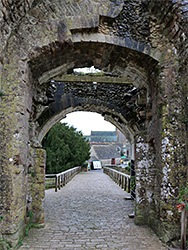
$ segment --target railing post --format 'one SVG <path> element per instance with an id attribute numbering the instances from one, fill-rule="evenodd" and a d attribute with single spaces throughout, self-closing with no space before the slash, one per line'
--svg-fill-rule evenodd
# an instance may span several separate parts
<path id="1" fill-rule="evenodd" d="M 60 180 L 60 176 L 58 176 L 58 185 L 59 191 L 61 189 Z"/>
<path id="2" fill-rule="evenodd" d="M 61 186 L 63 189 L 63 179 L 62 176 L 64 175 L 61 175 Z"/>
<path id="3" fill-rule="evenodd" d="M 124 190 L 127 191 L 128 189 L 127 177 L 125 177 L 125 183 Z"/>
<path id="4" fill-rule="evenodd" d="M 55 192 L 57 192 L 57 174 L 55 177 Z"/>
<path id="5" fill-rule="evenodd" d="M 67 184 L 67 173 L 65 173 L 65 184 Z"/>
<path id="6" fill-rule="evenodd" d="M 131 195 L 131 197 L 134 201 L 135 197 L 135 169 L 134 160 L 131 160 L 131 181 L 130 186 L 131 184 L 131 191 L 130 189 Z"/>
<path id="7" fill-rule="evenodd" d="M 128 193 L 130 193 L 130 178 L 128 178 Z"/>

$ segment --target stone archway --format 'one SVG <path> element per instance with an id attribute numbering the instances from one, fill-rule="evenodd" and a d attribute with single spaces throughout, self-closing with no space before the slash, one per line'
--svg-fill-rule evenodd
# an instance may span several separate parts
<path id="1" fill-rule="evenodd" d="M 145 214 L 150 212 L 154 202 L 158 200 L 160 196 L 155 185 L 156 179 L 156 172 L 155 157 L 158 144 L 158 133 L 154 132 L 159 123 L 157 110 L 158 91 L 157 93 L 158 84 L 156 80 L 158 73 L 158 62 L 154 59 L 140 52 L 131 49 L 104 43 L 91 43 L 85 42 L 79 43 L 77 42 L 72 44 L 66 43 L 57 47 L 57 51 L 50 55 L 43 53 L 29 61 L 30 75 L 33 80 L 34 89 L 32 107 L 32 111 L 30 117 L 30 141 L 33 149 L 39 151 L 40 144 L 38 140 L 55 121 L 60 118 L 63 113 L 70 109 L 89 110 L 96 111 L 111 118 L 112 121 L 125 130 L 128 126 L 129 136 L 133 142 L 133 136 L 136 147 L 137 181 L 138 182 L 136 210 L 136 222 L 139 224 L 149 224 L 145 219 Z M 108 82 L 102 81 L 95 87 L 92 81 L 80 80 L 73 79 L 72 69 L 77 67 L 90 66 L 92 63 L 101 69 L 109 75 Z M 32 192 L 32 204 L 40 204 L 34 213 L 35 220 L 40 222 L 43 213 L 42 204 L 42 200 L 43 196 L 36 196 L 36 187 Z M 38 165 L 35 163 L 30 167 L 34 169 L 40 165 L 44 165 L 39 162 L 43 161 L 38 153 L 31 158 L 38 159 Z M 55 65 L 57 62 L 58 67 L 45 69 L 46 65 L 48 68 L 51 60 Z M 36 178 L 31 181 L 31 187 L 35 186 Z M 141 181 L 147 178 L 147 183 Z M 113 79 L 117 79 L 121 82 L 118 83 Z M 42 61 L 48 62 L 45 65 Z M 60 59 L 57 54 L 61 54 Z M 125 77 L 128 82 L 124 82 Z M 118 57 L 121 53 L 122 57 Z M 111 70 L 108 73 L 107 69 Z M 152 226 L 156 225 L 153 222 Z M 139 185 L 143 186 L 141 189 Z M 33 207 L 31 204 L 31 211 Z M 156 221 L 158 220 L 156 215 Z"/>
<path id="2" fill-rule="evenodd" d="M 155 67 L 156 61 L 149 57 L 139 52 L 130 51 L 117 46 L 111 46 L 107 44 L 96 43 L 92 45 L 87 43 L 76 43 L 72 45 L 65 43 L 62 51 L 57 52 L 62 53 L 65 63 L 57 68 L 50 69 L 41 75 L 41 72 L 36 64 L 41 60 L 41 56 L 36 60 L 29 62 L 31 75 L 33 76 L 34 85 L 37 84 L 36 86 L 33 100 L 32 111 L 30 118 L 30 142 L 33 148 L 40 148 L 40 141 L 48 129 L 64 115 L 72 110 L 88 110 L 97 112 L 107 117 L 128 136 L 129 140 L 134 144 L 134 133 L 139 131 L 145 123 L 147 119 L 151 119 L 151 115 L 146 119 L 146 113 L 149 113 L 151 97 L 151 91 L 147 81 L 147 75 L 151 68 L 143 66 L 142 60 L 137 58 L 146 57 L 144 61 L 147 65 L 146 60 L 149 60 L 150 65 Z M 98 60 L 97 66 L 102 69 L 105 62 L 107 69 L 110 61 L 111 68 L 111 72 L 104 72 L 104 76 L 91 76 L 92 80 L 89 80 L 90 76 L 82 77 L 71 75 L 73 67 L 88 66 L 96 60 Z M 36 194 L 36 187 L 30 194 L 32 202 L 29 205 L 29 210 L 36 211 L 33 207 L 32 203 L 38 205 L 38 211 L 33 213 L 36 221 L 40 221 L 41 214 L 43 214 L 42 205 L 42 197 Z M 120 52 L 122 54 L 129 55 L 129 58 L 124 62 L 113 55 Z M 130 59 L 132 66 L 136 61 L 136 73 L 128 65 Z M 33 172 L 38 172 L 34 170 L 38 165 L 34 162 L 30 168 Z M 30 186 L 35 186 L 36 178 L 31 181 Z M 111 50 L 111 55 L 105 58 L 105 54 Z M 56 53 L 49 59 L 53 61 L 56 57 Z M 132 78 L 128 78 L 126 74 L 131 74 Z M 97 81 L 97 86 L 92 83 Z M 32 156 L 32 158 L 37 158 L 37 156 Z M 40 164 L 41 159 L 37 160 Z M 43 60 L 49 60 L 47 55 L 47 58 Z M 88 58 L 88 54 L 92 55 Z M 34 68 L 38 68 L 37 72 Z"/>
<path id="3" fill-rule="evenodd" d="M 186 79 L 188 74 L 186 61 L 187 57 L 186 45 L 187 37 L 187 28 L 186 5 L 178 1 L 167 1 L 162 9 L 163 1 L 101 1 L 84 0 L 76 2 L 68 1 L 64 2 L 58 1 L 22 1 L 18 4 L 3 0 L 0 4 L 2 10 L 0 16 L 2 20 L 0 37 L 2 41 L 0 62 L 1 82 L 0 97 L 1 105 L 0 109 L 1 113 L 0 127 L 1 195 L 0 209 L 1 221 L 1 233 L 4 238 L 15 245 L 23 234 L 28 220 L 28 209 L 33 209 L 33 220 L 39 223 L 43 223 L 43 181 L 45 162 L 45 153 L 40 147 L 40 141 L 44 133 L 51 125 L 60 113 L 69 108 L 90 109 L 96 109 L 110 120 L 119 126 L 124 133 L 132 132 L 136 146 L 137 188 L 136 213 L 136 224 L 149 224 L 166 242 L 178 235 L 175 226 L 178 219 L 177 212 L 174 208 L 174 204 L 179 188 L 186 183 L 187 163 L 187 102 L 186 97 L 187 88 Z M 66 91 L 60 93 L 60 101 L 55 102 L 53 92 L 53 81 L 58 84 L 57 78 L 71 73 L 73 68 L 93 65 L 117 77 L 128 77 L 136 89 L 136 93 L 131 96 L 127 95 L 128 91 L 124 89 L 126 96 L 120 96 L 121 102 L 116 101 L 117 90 L 112 89 L 120 85 L 111 84 L 109 89 L 113 90 L 114 96 L 105 91 L 107 101 L 101 100 L 106 88 L 103 82 L 98 89 L 102 91 L 97 100 L 92 99 L 91 83 L 87 83 L 87 91 L 84 92 L 84 86 L 78 82 L 71 85 L 65 81 L 59 81 L 61 86 L 66 87 Z M 38 198 L 36 204 L 31 198 L 37 194 Z M 126 100 L 130 100 L 130 105 L 126 105 Z M 36 172 L 33 176 L 33 166 Z M 72 101 L 69 105 L 64 102 Z M 52 109 L 54 104 L 57 110 Z"/>

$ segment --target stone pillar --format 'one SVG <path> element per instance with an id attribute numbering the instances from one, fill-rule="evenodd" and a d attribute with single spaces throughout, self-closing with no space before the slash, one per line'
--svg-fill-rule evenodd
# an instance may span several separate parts
<path id="1" fill-rule="evenodd" d="M 178 203 L 178 197 L 180 188 L 186 186 L 187 178 L 187 134 L 186 130 L 187 120 L 186 108 L 187 93 L 186 84 L 180 76 L 179 78 L 178 64 L 176 59 L 169 49 L 167 54 L 164 55 L 164 60 L 161 64 L 161 70 L 159 74 L 158 81 L 157 94 L 155 100 L 152 104 L 152 120 L 145 133 L 140 133 L 135 137 L 136 152 L 135 156 L 136 174 L 136 195 L 135 222 L 138 224 L 146 224 L 150 225 L 163 241 L 167 242 L 175 238 L 178 238 L 180 234 L 180 215 L 175 207 Z"/>
<path id="2" fill-rule="evenodd" d="M 161 113 L 161 145 L 159 153 L 161 158 L 160 175 L 160 199 L 158 203 L 160 218 L 160 223 L 161 238 L 165 241 L 179 236 L 180 232 L 180 216 L 175 205 L 178 204 L 178 197 L 180 188 L 185 187 L 187 179 L 187 149 L 186 142 L 187 138 L 186 127 L 187 122 L 186 105 L 187 96 L 186 81 L 183 81 L 180 76 L 178 70 L 179 66 L 175 57 L 174 59 L 172 53 L 166 55 L 166 59 L 163 63 L 163 70 L 160 75 L 161 77 L 161 98 L 162 102 Z"/>
<path id="3" fill-rule="evenodd" d="M 29 136 L 28 132 L 29 128 L 29 123 L 28 123 L 31 110 L 32 95 L 29 93 L 28 78 L 28 71 L 26 62 L 20 59 L 15 48 L 20 49 L 15 44 L 11 46 L 11 41 L 9 41 L 9 48 L 4 56 L 1 60 L 2 64 L 0 80 L 0 135 L 0 219 L 0 226 L 1 242 L 7 242 L 10 246 L 15 247 L 19 240 L 24 234 L 26 226 L 25 219 L 26 221 L 26 202 L 27 180 L 27 176 L 29 161 L 29 153 L 28 149 L 29 141 Z"/>
<path id="4" fill-rule="evenodd" d="M 155 201 L 154 202 L 155 183 L 156 167 L 155 169 L 154 160 L 155 158 L 153 146 L 152 144 L 147 142 L 146 137 L 146 136 L 140 133 L 140 134 L 135 137 L 135 162 L 136 184 L 136 190 L 135 213 L 135 223 L 140 225 L 145 224 L 150 224 L 150 220 L 152 219 L 153 213 L 155 213 L 154 209 L 154 205 Z"/>
<path id="5" fill-rule="evenodd" d="M 29 222 L 33 224 L 33 226 L 38 227 L 40 227 L 44 225 L 44 206 L 45 186 L 45 167 L 46 153 L 44 149 L 40 148 L 33 148 L 32 151 L 33 161 L 33 165 L 30 165 L 28 173 L 28 182 L 29 184 L 27 206 L 27 214 Z"/>
<path id="6" fill-rule="evenodd" d="M 0 98 L 0 171 L 0 214 L 1 218 L 0 223 L 0 231 L 2 234 L 2 240 L 8 242 L 14 247 L 22 236 L 24 232 L 25 224 L 26 202 L 26 184 L 28 148 L 27 149 L 28 141 L 28 114 L 25 105 L 24 93 L 25 89 L 20 90 L 19 83 L 19 77 L 15 83 L 14 78 L 18 77 L 16 66 L 13 69 L 9 63 L 6 69 L 12 71 L 11 75 L 7 76 L 2 91 L 3 94 Z"/>

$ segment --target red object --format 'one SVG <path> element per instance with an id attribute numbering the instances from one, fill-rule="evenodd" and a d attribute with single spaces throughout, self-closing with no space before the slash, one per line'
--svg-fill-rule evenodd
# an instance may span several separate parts
<path id="1" fill-rule="evenodd" d="M 180 204 L 175 206 L 177 207 L 177 208 L 181 210 L 185 207 L 185 204 Z"/>
<path id="2" fill-rule="evenodd" d="M 112 158 L 111 161 L 111 165 L 115 165 L 115 158 Z"/>

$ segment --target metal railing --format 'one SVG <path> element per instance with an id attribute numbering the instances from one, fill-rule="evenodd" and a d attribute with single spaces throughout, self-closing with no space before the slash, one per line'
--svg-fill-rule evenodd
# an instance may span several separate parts
<path id="1" fill-rule="evenodd" d="M 135 193 L 136 186 L 135 173 L 136 175 L 135 168 L 135 161 L 133 160 L 131 160 L 130 168 L 131 182 L 130 180 L 131 186 L 131 197 L 134 201 L 136 197 L 136 191 Z"/>
<path id="2" fill-rule="evenodd" d="M 130 188 L 130 175 L 128 175 L 113 169 L 108 167 L 103 167 L 103 172 L 111 177 L 114 181 L 115 182 L 123 189 L 127 192 L 130 193 L 131 189 Z"/>
<path id="3" fill-rule="evenodd" d="M 80 172 L 81 172 L 81 167 L 79 166 L 74 168 L 73 168 L 57 174 L 46 174 L 45 177 L 46 180 L 50 178 L 55 178 L 55 185 L 50 186 L 53 187 L 55 187 L 55 192 L 57 192 L 58 188 L 60 191 L 61 187 L 62 187 L 66 185 L 74 176 Z"/>

